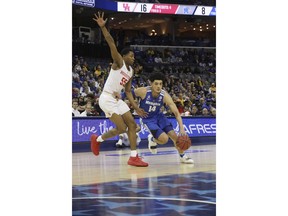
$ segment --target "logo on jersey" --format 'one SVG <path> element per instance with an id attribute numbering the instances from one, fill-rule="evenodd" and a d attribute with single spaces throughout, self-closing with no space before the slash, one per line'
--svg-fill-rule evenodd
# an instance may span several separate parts
<path id="1" fill-rule="evenodd" d="M 132 76 L 130 76 L 123 71 L 121 71 L 120 74 L 124 76 L 124 78 L 125 76 L 128 81 L 131 77 Z"/>

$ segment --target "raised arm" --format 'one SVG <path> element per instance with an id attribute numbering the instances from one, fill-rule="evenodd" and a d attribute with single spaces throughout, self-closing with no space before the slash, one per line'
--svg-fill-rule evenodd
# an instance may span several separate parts
<path id="1" fill-rule="evenodd" d="M 113 61 L 112 69 L 117 69 L 117 67 L 121 68 L 123 65 L 123 59 L 121 55 L 118 51 L 116 47 L 115 42 L 113 38 L 105 26 L 105 25 L 107 21 L 107 17 L 104 21 L 104 12 L 100 13 L 99 11 L 98 14 L 99 15 L 94 14 L 95 18 L 92 19 L 95 21 L 96 21 L 100 28 L 104 36 L 106 41 L 108 44 L 110 48 L 111 54 Z"/>
<path id="2" fill-rule="evenodd" d="M 164 102 L 168 107 L 169 105 L 169 107 L 175 116 L 176 119 L 179 125 L 180 129 L 180 134 L 186 134 L 183 124 L 181 115 L 180 114 L 177 107 L 173 101 L 173 100 L 170 95 L 166 92 L 165 93 L 164 98 Z"/>

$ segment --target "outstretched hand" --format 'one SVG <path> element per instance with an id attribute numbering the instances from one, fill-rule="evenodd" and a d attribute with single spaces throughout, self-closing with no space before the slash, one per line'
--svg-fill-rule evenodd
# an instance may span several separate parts
<path id="1" fill-rule="evenodd" d="M 94 14 L 95 18 L 92 19 L 95 21 L 96 21 L 100 28 L 101 26 L 101 28 L 104 27 L 107 21 L 107 17 L 104 21 L 103 17 L 104 19 L 104 12 L 100 13 L 98 10 L 98 15 Z"/>

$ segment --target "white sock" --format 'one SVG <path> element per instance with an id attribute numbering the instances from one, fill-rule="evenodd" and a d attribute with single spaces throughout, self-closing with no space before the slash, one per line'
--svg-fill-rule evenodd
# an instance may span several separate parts
<path id="1" fill-rule="evenodd" d="M 102 136 L 98 136 L 97 141 L 98 142 L 103 142 L 104 140 L 103 141 Z"/>
<path id="2" fill-rule="evenodd" d="M 124 143 L 123 142 L 122 139 L 119 139 L 117 143 L 120 144 Z"/>
<path id="3" fill-rule="evenodd" d="M 136 157 L 137 153 L 137 150 L 131 150 L 131 157 Z"/>

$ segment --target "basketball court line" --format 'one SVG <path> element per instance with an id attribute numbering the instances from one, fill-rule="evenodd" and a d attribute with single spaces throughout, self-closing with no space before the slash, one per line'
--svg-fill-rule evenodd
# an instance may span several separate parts
<path id="1" fill-rule="evenodd" d="M 139 155 L 144 156 L 153 156 L 176 154 L 180 154 L 175 150 L 166 151 L 168 150 L 164 151 L 166 150 L 162 151 L 160 151 L 156 154 L 153 154 L 149 151 L 139 152 Z M 197 153 L 208 152 L 211 150 L 202 149 L 200 150 L 188 150 L 184 152 L 186 153 Z M 126 156 L 131 154 L 129 153 L 124 153 L 121 152 L 117 153 L 105 154 L 105 156 Z M 122 149 L 118 150 L 118 151 L 122 151 L 120 150 Z"/>
<path id="2" fill-rule="evenodd" d="M 154 197 L 74 197 L 73 200 L 77 200 L 94 199 L 131 199 L 148 200 L 163 200 L 176 201 L 180 201 L 193 202 L 209 204 L 216 205 L 216 202 L 206 201 L 200 200 L 182 199 L 176 198 L 172 198 Z"/>

